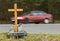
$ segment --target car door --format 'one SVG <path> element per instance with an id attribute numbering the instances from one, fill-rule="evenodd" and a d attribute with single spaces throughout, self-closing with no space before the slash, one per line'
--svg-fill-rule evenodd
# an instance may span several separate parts
<path id="1" fill-rule="evenodd" d="M 38 21 L 40 18 L 39 13 L 41 12 L 37 11 L 33 11 L 31 14 L 33 15 L 29 17 L 32 18 L 30 19 L 36 22 L 38 22 Z"/>
<path id="2" fill-rule="evenodd" d="M 40 21 L 44 20 L 45 16 L 46 13 L 40 12 L 37 16 L 37 20 Z"/>
<path id="3" fill-rule="evenodd" d="M 35 14 L 30 14 L 29 17 L 29 21 L 35 22 L 37 18 Z"/>

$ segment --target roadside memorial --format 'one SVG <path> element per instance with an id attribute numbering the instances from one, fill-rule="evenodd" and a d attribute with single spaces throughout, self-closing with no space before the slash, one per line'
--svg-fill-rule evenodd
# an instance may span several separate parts
<path id="1" fill-rule="evenodd" d="M 17 23 L 17 11 L 23 11 L 23 9 L 17 9 L 17 3 L 14 4 L 14 9 L 8 9 L 9 12 L 14 12 L 14 21 L 16 22 L 13 24 L 12 30 L 9 31 L 8 34 L 9 37 L 10 35 L 23 36 L 27 35 L 27 32 L 26 31 L 21 30 L 22 27 L 21 25 L 22 25 L 22 23 L 19 24 L 19 27 Z M 13 31 L 12 31 L 13 30 Z"/>

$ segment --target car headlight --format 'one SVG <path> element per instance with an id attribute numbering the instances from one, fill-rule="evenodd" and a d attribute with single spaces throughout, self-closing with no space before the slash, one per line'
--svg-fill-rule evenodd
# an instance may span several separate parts
<path id="1" fill-rule="evenodd" d="M 17 17 L 17 19 L 23 19 L 23 17 Z"/>

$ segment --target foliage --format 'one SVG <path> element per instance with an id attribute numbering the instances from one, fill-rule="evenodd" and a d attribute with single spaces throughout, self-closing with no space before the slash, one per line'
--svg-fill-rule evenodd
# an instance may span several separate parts
<path id="1" fill-rule="evenodd" d="M 18 8 L 23 8 L 25 10 L 22 12 L 18 12 L 18 16 L 22 15 L 25 11 L 26 12 L 34 10 L 42 10 L 47 12 L 53 14 L 55 20 L 60 20 L 60 0 L 0 0 L 0 21 L 7 20 L 9 21 L 12 16 L 14 15 L 13 12 L 8 12 L 9 7 L 10 8 L 13 8 L 13 4 L 16 3 L 18 4 Z"/>

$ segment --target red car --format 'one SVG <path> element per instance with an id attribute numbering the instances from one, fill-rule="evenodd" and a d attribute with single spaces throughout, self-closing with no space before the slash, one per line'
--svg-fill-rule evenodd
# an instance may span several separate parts
<path id="1" fill-rule="evenodd" d="M 53 18 L 52 14 L 49 14 L 43 11 L 31 11 L 30 13 L 26 13 L 26 15 L 19 16 L 17 17 L 18 23 L 22 23 L 20 22 L 25 23 L 29 23 L 30 22 L 37 23 L 37 24 L 41 22 L 47 23 L 51 22 Z M 12 19 L 10 20 L 14 22 L 14 18 L 10 18 Z"/>

